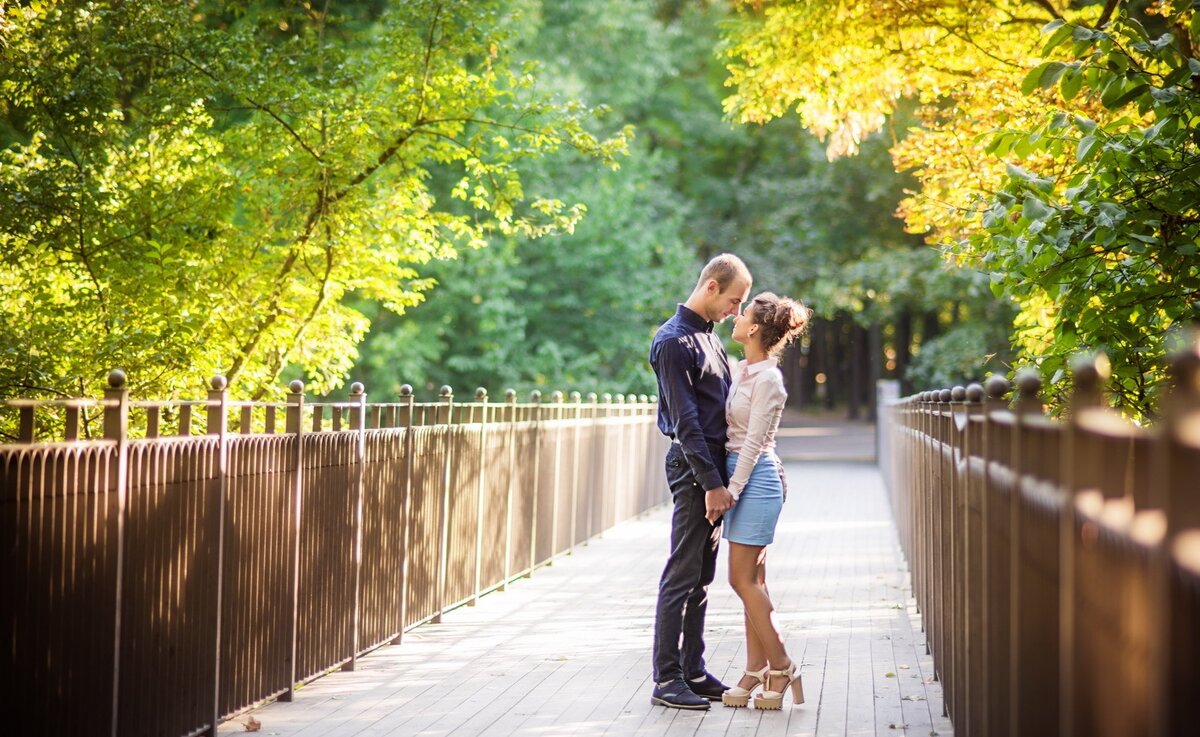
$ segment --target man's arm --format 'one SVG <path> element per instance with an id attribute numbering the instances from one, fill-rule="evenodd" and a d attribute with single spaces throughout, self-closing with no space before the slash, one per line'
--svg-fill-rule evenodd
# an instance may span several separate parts
<path id="1" fill-rule="evenodd" d="M 675 340 L 666 340 L 660 346 L 655 367 L 660 377 L 668 419 L 683 450 L 685 457 L 697 480 L 705 491 L 725 490 L 722 476 L 714 463 L 699 423 L 696 395 L 690 369 L 693 359 L 688 350 Z"/>

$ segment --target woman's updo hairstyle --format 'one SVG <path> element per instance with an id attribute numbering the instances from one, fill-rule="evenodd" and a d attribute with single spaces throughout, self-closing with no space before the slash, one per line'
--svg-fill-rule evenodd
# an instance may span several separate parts
<path id="1" fill-rule="evenodd" d="M 782 350 L 792 340 L 804 332 L 811 316 L 811 310 L 791 298 L 778 296 L 770 292 L 765 292 L 753 297 L 747 311 L 754 323 L 760 327 L 762 344 L 769 354 L 775 354 Z"/>

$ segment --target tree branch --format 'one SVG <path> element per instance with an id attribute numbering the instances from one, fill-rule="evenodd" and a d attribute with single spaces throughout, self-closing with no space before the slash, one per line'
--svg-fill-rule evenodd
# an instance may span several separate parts
<path id="1" fill-rule="evenodd" d="M 426 94 L 431 69 L 432 55 L 434 44 L 434 36 L 443 6 L 439 3 L 436 8 L 430 24 L 429 33 L 427 37 L 423 63 L 422 85 L 416 118 L 417 122 L 421 120 L 425 112 Z"/>
<path id="2" fill-rule="evenodd" d="M 289 133 L 299 145 L 317 161 L 324 163 L 321 155 L 314 150 L 309 145 L 295 129 L 277 113 L 265 104 L 245 95 L 238 95 L 226 87 L 228 91 L 236 97 L 241 97 L 255 109 L 264 113 L 273 119 Z M 158 46 L 156 47 L 180 59 L 213 81 L 225 87 L 224 82 L 204 66 L 172 48 Z"/>
<path id="3" fill-rule="evenodd" d="M 1033 4 L 1037 5 L 1045 9 L 1053 18 L 1062 20 L 1063 16 L 1059 12 L 1048 0 L 1033 0 Z"/>
<path id="4" fill-rule="evenodd" d="M 1095 24 L 1095 28 L 1101 28 L 1107 24 L 1111 18 L 1118 5 L 1120 0 L 1107 0 L 1100 17 Z"/>

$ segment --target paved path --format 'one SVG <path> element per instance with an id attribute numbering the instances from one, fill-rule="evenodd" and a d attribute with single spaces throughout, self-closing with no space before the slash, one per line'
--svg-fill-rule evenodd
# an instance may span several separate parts
<path id="1" fill-rule="evenodd" d="M 665 556 L 669 517 L 665 508 L 624 524 L 501 592 L 484 596 L 476 607 L 463 607 L 406 634 L 400 646 L 387 646 L 360 659 L 356 673 L 335 672 L 300 689 L 294 703 L 273 703 L 224 724 L 221 733 L 238 732 L 251 715 L 261 724 L 260 734 L 314 737 L 521 735 L 531 737 L 669 736 L 952 735 L 950 722 L 942 716 L 941 689 L 932 674 L 878 471 L 868 463 L 789 463 L 791 491 L 768 563 L 768 578 L 791 655 L 801 661 L 807 704 L 773 712 L 716 707 L 703 714 L 650 706 L 650 656 L 656 584 Z M 708 667 L 727 682 L 735 681 L 743 664 L 740 605 L 724 580 L 723 558 L 708 612 Z"/>
<path id="2" fill-rule="evenodd" d="M 874 462 L 876 450 L 876 431 L 873 423 L 844 420 L 844 412 L 812 414 L 797 412 L 787 408 L 777 434 L 777 452 L 784 461 L 837 461 Z"/>

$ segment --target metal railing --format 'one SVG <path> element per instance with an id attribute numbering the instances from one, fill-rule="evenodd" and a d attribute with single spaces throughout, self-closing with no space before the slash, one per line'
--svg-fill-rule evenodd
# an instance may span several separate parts
<path id="1" fill-rule="evenodd" d="M 0 539 L 5 547 L 2 589 L 4 681 L 0 686 L 5 728 L 19 734 L 153 736 L 214 733 L 220 720 L 267 698 L 291 699 L 298 684 L 336 668 L 354 669 L 358 656 L 379 645 L 400 642 L 404 632 L 527 574 L 602 531 L 667 500 L 661 465 L 667 442 L 656 429 L 654 397 L 561 395 L 519 403 L 511 390 L 502 403 L 491 403 L 481 389 L 472 402 L 456 402 L 448 386 L 436 402 L 418 403 L 407 386 L 397 403 L 369 404 L 359 383 L 346 402 L 309 403 L 298 381 L 282 404 L 230 401 L 223 377 L 215 377 L 207 399 L 199 402 L 131 402 L 122 372 L 113 372 L 105 399 L 8 403 L 19 414 L 20 442 L 0 446 Z M 61 439 L 33 442 L 38 412 L 63 413 Z M 80 440 L 81 411 L 103 412 L 103 439 Z M 138 412 L 140 437 L 131 437 L 130 411 Z M 203 434 L 194 434 L 194 413 L 204 416 Z M 174 423 L 174 435 L 163 434 L 166 417 Z"/>
<path id="2" fill-rule="evenodd" d="M 1076 364 L 1074 398 L 1064 421 L 1044 416 L 1037 371 L 1018 372 L 1015 401 L 1007 402 L 1008 382 L 995 376 L 987 384 L 921 393 L 888 405 L 881 414 L 881 461 L 936 675 L 943 683 L 946 710 L 959 736 L 1170 737 L 1198 733 L 1192 706 L 1200 687 L 1200 349 L 1194 349 L 1174 359 L 1174 386 L 1153 429 L 1134 426 L 1103 406 L 1101 391 L 1107 365 L 1101 359 Z"/>

